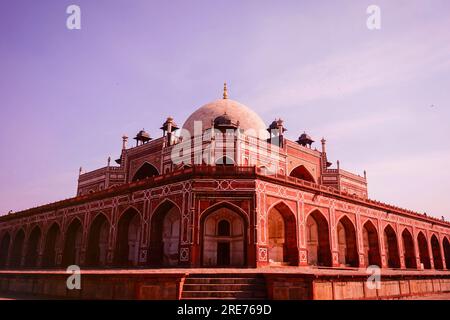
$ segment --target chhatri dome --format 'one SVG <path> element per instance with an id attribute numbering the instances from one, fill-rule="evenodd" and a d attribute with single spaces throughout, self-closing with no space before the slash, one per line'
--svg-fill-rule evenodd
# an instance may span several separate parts
<path id="1" fill-rule="evenodd" d="M 192 113 L 184 123 L 183 128 L 189 131 L 193 136 L 194 132 L 194 121 L 202 121 L 202 131 L 211 128 L 211 124 L 216 118 L 225 116 L 230 119 L 232 123 L 239 123 L 239 128 L 248 134 L 259 136 L 262 138 L 266 138 L 267 131 L 266 130 L 266 126 L 263 120 L 252 110 L 248 107 L 234 100 L 228 99 L 228 96 L 226 84 L 224 84 L 224 88 L 223 99 L 219 99 L 204 105 Z"/>

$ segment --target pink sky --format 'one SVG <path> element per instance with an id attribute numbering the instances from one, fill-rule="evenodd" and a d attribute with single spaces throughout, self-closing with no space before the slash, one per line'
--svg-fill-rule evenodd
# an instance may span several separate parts
<path id="1" fill-rule="evenodd" d="M 109 155 L 114 159 L 119 155 L 122 135 L 134 136 L 143 127 L 155 138 L 161 135 L 159 128 L 166 117 L 171 114 L 180 125 L 198 107 L 221 96 L 222 82 L 229 82 L 229 97 L 250 106 L 268 123 L 276 117 L 285 119 L 289 138 L 295 139 L 305 130 L 317 141 L 325 135 L 329 157 L 335 163 L 339 158 L 342 168 L 357 173 L 368 172 L 369 197 L 450 220 L 450 172 L 446 166 L 450 161 L 449 91 L 450 85 L 450 3 L 446 1 L 231 1 L 123 1 L 107 0 L 41 1 L 5 0 L 0 11 L 0 173 L 0 214 L 75 196 L 79 166 L 91 170 L 105 165 Z M 80 5 L 82 12 L 82 29 L 77 31 L 66 30 L 66 7 L 70 4 Z M 382 27 L 378 32 L 366 29 L 366 7 L 375 3 L 381 7 Z"/>

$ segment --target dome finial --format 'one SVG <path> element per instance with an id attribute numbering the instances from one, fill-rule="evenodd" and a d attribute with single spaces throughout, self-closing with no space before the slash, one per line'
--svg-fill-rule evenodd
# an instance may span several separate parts
<path id="1" fill-rule="evenodd" d="M 225 81 L 224 85 L 223 94 L 223 99 L 227 99 L 228 97 L 227 89 L 227 85 Z"/>

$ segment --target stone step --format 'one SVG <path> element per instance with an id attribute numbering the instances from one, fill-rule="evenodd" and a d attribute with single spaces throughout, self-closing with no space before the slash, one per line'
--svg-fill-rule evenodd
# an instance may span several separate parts
<path id="1" fill-rule="evenodd" d="M 205 283 L 199 284 L 187 284 L 185 283 L 183 287 L 183 291 L 265 291 L 265 288 L 264 284 L 240 284 L 242 283 L 236 284 L 237 283 L 229 284 L 210 284 L 212 283 L 204 284 Z"/>
<path id="2" fill-rule="evenodd" d="M 245 299 L 252 298 L 258 298 L 262 299 L 266 298 L 265 292 L 253 291 L 183 291 L 182 298 L 186 299 L 193 298 L 218 298 L 216 299 L 231 298 Z"/>
<path id="3" fill-rule="evenodd" d="M 199 278 L 193 278 L 189 277 L 185 279 L 185 284 L 263 284 L 265 283 L 264 279 L 260 278 L 213 278 L 209 277 Z"/>

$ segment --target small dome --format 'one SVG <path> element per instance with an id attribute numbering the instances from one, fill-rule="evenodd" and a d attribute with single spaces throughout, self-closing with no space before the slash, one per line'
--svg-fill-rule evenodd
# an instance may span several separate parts
<path id="1" fill-rule="evenodd" d="M 145 138 L 150 138 L 149 132 L 148 134 L 144 129 L 142 130 L 141 130 L 137 133 L 136 137 Z"/>
<path id="2" fill-rule="evenodd" d="M 215 127 L 224 126 L 230 126 L 232 125 L 232 121 L 230 117 L 225 113 L 223 115 L 219 116 L 214 119 L 214 125 Z"/>
<path id="3" fill-rule="evenodd" d="M 311 145 L 314 141 L 305 131 L 304 133 L 300 135 L 299 139 L 297 141 L 300 145 L 305 146 L 307 145 Z"/>
<path id="4" fill-rule="evenodd" d="M 149 133 L 148 133 L 143 129 L 139 131 L 134 139 L 135 140 L 138 142 L 147 142 L 151 140 Z"/>
<path id="5" fill-rule="evenodd" d="M 278 120 L 276 119 L 271 123 L 267 130 L 269 131 L 272 130 L 279 130 L 277 129 L 282 128 L 283 133 L 284 132 L 288 130 L 283 126 L 284 121 L 280 118 Z"/>
<path id="6" fill-rule="evenodd" d="M 183 125 L 183 129 L 188 130 L 192 136 L 194 133 L 194 122 L 197 121 L 201 123 L 203 131 L 210 128 L 212 124 L 211 122 L 216 120 L 224 121 L 229 119 L 231 122 L 235 124 L 239 122 L 239 127 L 247 134 L 253 136 L 258 136 L 265 140 L 268 136 L 265 124 L 259 116 L 252 110 L 246 106 L 236 101 L 229 99 L 220 99 L 202 106 L 191 114 Z M 220 117 L 224 116 L 225 112 L 226 114 L 225 119 Z M 195 134 L 199 134 L 196 131 Z"/>

